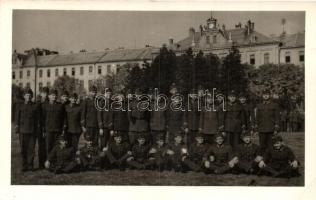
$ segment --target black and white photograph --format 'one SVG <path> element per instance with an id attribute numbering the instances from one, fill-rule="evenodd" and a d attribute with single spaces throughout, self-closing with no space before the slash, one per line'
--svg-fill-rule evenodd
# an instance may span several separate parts
<path id="1" fill-rule="evenodd" d="M 12 14 L 11 142 L 11 185 L 35 185 L 172 186 L 294 186 L 305 187 L 305 11 L 220 11 L 205 7 L 205 11 L 140 11 L 13 9 Z"/>

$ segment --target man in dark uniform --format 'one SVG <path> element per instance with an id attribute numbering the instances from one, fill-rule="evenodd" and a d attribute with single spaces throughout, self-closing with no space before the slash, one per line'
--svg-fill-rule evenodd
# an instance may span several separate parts
<path id="1" fill-rule="evenodd" d="M 94 146 L 98 146 L 98 137 L 99 133 L 103 133 L 102 127 L 99 127 L 98 118 L 98 111 L 95 105 L 95 100 L 97 92 L 97 87 L 93 85 L 89 87 L 89 97 L 83 101 L 82 106 L 82 108 L 81 123 L 85 138 L 88 137 L 92 139 L 93 143 Z"/>
<path id="2" fill-rule="evenodd" d="M 251 135 L 249 131 L 245 131 L 241 136 L 242 140 L 243 140 L 243 144 L 241 144 L 237 147 L 237 151 L 236 156 L 238 159 L 236 166 L 240 172 L 243 172 L 251 174 L 255 173 L 258 169 L 258 163 L 263 159 L 262 154 L 258 145 L 254 144 L 252 141 Z"/>
<path id="3" fill-rule="evenodd" d="M 149 151 L 149 158 L 147 164 L 147 166 L 151 168 L 152 169 L 157 170 L 161 172 L 166 168 L 166 164 L 167 162 L 166 158 L 167 146 L 165 143 L 165 139 L 164 137 L 160 135 L 161 136 L 157 136 L 156 140 L 156 144 L 152 146 L 150 150 Z"/>
<path id="4" fill-rule="evenodd" d="M 58 143 L 52 150 L 49 154 L 48 157 L 47 161 L 45 163 L 45 167 L 50 171 L 54 172 L 55 174 L 68 173 L 74 172 L 78 170 L 79 169 L 79 165 L 78 164 L 75 160 L 75 152 L 73 148 L 67 146 L 67 141 L 62 137 L 57 138 Z"/>
<path id="5" fill-rule="evenodd" d="M 50 90 L 49 97 L 49 103 L 45 104 L 43 104 L 43 113 L 45 124 L 44 122 L 43 132 L 45 133 L 46 137 L 47 157 L 53 148 L 57 139 L 57 137 L 61 135 L 64 127 L 65 109 L 64 105 L 61 104 L 56 101 L 57 95 L 57 90 L 53 89 L 54 90 Z"/>
<path id="6" fill-rule="evenodd" d="M 148 109 L 145 109 L 146 107 L 145 103 L 141 103 L 141 99 L 137 98 L 141 96 L 141 91 L 137 88 L 135 92 L 136 97 L 134 97 L 130 103 L 130 109 L 132 109 L 128 112 L 129 122 L 129 136 L 130 144 L 133 145 L 136 141 L 138 134 L 148 134 L 149 132 L 149 114 Z"/>
<path id="7" fill-rule="evenodd" d="M 105 91 L 105 99 L 102 99 L 102 107 L 106 108 L 103 110 L 99 110 L 98 113 L 98 117 L 99 127 L 101 127 L 99 135 L 100 141 L 100 149 L 102 149 L 107 146 L 108 143 L 110 138 L 110 130 L 112 126 L 113 120 L 113 113 L 110 105 L 111 103 L 111 93 L 112 93 L 111 89 L 107 88 Z"/>
<path id="8" fill-rule="evenodd" d="M 119 132 L 115 132 L 113 136 L 114 136 L 114 141 L 111 141 L 109 144 L 108 148 L 104 147 L 103 151 L 105 154 L 105 158 L 106 160 L 104 161 L 105 165 L 105 168 L 108 169 L 117 168 L 121 170 L 125 170 L 127 158 L 131 156 L 132 154 L 130 150 L 130 147 L 127 141 L 122 141 L 122 137 L 120 133 Z"/>
<path id="9" fill-rule="evenodd" d="M 172 169 L 176 172 L 185 172 L 186 168 L 183 162 L 183 159 L 188 156 L 188 150 L 186 145 L 184 144 L 183 143 L 183 133 L 181 132 L 179 132 L 174 135 L 174 143 L 168 145 L 166 154 L 167 156 L 167 167 L 170 171 Z"/>
<path id="10" fill-rule="evenodd" d="M 209 145 L 205 143 L 204 144 L 204 139 L 202 134 L 201 133 L 197 133 L 196 135 L 195 133 L 195 143 L 191 144 L 188 149 L 188 156 L 183 158 L 183 161 L 186 166 L 190 169 L 196 172 L 203 171 L 204 171 L 204 163 L 206 160 L 206 153 L 209 148 Z"/>
<path id="11" fill-rule="evenodd" d="M 228 143 L 233 147 L 231 148 L 236 148 L 240 143 L 240 135 L 243 129 L 245 129 L 245 121 L 244 117 L 245 117 L 242 106 L 236 101 L 236 95 L 235 91 L 231 91 L 228 95 L 228 101 L 226 106 L 226 110 L 223 115 L 224 125 L 224 130 L 226 134 L 227 142 Z"/>
<path id="12" fill-rule="evenodd" d="M 32 102 L 33 93 L 31 89 L 27 88 L 24 92 L 24 103 L 19 104 L 16 111 L 16 119 L 15 123 L 16 125 L 15 129 L 17 134 L 19 134 L 20 144 L 22 159 L 22 171 L 33 170 L 34 150 L 35 146 L 35 140 L 37 128 L 37 121 L 39 116 L 39 112 L 38 105 Z"/>
<path id="13" fill-rule="evenodd" d="M 260 147 L 263 152 L 269 148 L 272 147 L 272 136 L 278 132 L 279 128 L 279 106 L 275 103 L 270 100 L 270 91 L 266 90 L 262 93 L 263 102 L 257 105 L 257 108 L 255 122 L 255 128 L 259 133 L 259 139 Z"/>
<path id="14" fill-rule="evenodd" d="M 122 93 L 115 95 L 115 102 L 118 102 L 114 104 L 113 103 L 112 114 L 112 126 L 110 126 L 110 131 L 112 137 L 113 135 L 114 132 L 118 132 L 122 137 L 123 141 L 129 141 L 128 137 L 129 125 L 128 113 L 127 106 L 127 101 L 123 93 Z M 113 138 L 110 137 L 110 142 Z"/>
<path id="15" fill-rule="evenodd" d="M 234 166 L 237 161 L 235 157 L 233 160 L 233 155 L 231 146 L 229 144 L 225 144 L 224 141 L 224 136 L 220 133 L 218 134 L 217 134 L 215 138 L 215 142 L 216 144 L 210 147 L 207 151 L 205 155 L 208 160 L 205 161 L 205 167 L 207 170 L 207 172 L 213 172 L 216 174 L 223 174 L 231 170 Z"/>
<path id="16" fill-rule="evenodd" d="M 66 106 L 68 103 L 69 105 L 69 92 L 65 90 L 62 90 L 62 92 L 60 96 L 60 103 Z"/>
<path id="17" fill-rule="evenodd" d="M 44 123 L 45 123 L 44 118 L 43 107 L 47 105 L 49 101 L 48 98 L 49 93 L 49 89 L 47 87 L 43 87 L 40 91 L 40 99 L 37 103 L 39 108 L 39 112 L 38 125 L 36 137 L 38 146 L 38 157 L 39 169 L 44 169 L 45 167 L 44 165 L 47 158 L 46 142 L 46 138 L 43 131 Z"/>
<path id="18" fill-rule="evenodd" d="M 239 95 L 239 100 L 241 107 L 242 105 L 245 121 L 245 129 L 248 130 L 253 130 L 254 126 L 254 108 L 252 104 L 248 102 L 247 101 L 247 95 L 245 93 L 241 92 Z"/>
<path id="19" fill-rule="evenodd" d="M 65 136 L 69 145 L 73 147 L 75 151 L 77 150 L 78 146 L 79 139 L 82 131 L 81 126 L 81 108 L 76 102 L 78 98 L 78 96 L 76 93 L 72 93 L 69 98 L 70 102 L 66 107 L 65 110 L 66 110 L 66 114 L 64 126 L 65 126 L 67 132 L 66 132 Z"/>
<path id="20" fill-rule="evenodd" d="M 80 161 L 82 171 L 83 170 L 98 170 L 100 167 L 101 161 L 104 156 L 100 154 L 98 148 L 94 146 L 93 147 L 92 140 L 89 138 L 88 137 L 86 141 L 85 139 L 85 145 L 81 149 L 76 152 L 76 159 L 79 159 Z"/>
<path id="21" fill-rule="evenodd" d="M 272 140 L 273 146 L 273 147 L 267 150 L 263 157 L 264 159 L 259 163 L 259 167 L 265 172 L 266 172 L 274 177 L 284 177 L 289 178 L 295 176 L 299 176 L 298 168 L 299 164 L 295 157 L 295 156 L 292 150 L 287 146 L 283 144 L 283 140 L 281 136 L 277 135 L 279 136 L 274 136 Z"/>
<path id="22" fill-rule="evenodd" d="M 131 168 L 140 169 L 138 170 L 145 169 L 146 169 L 148 160 L 149 151 L 150 147 L 147 141 L 147 144 L 146 142 L 146 138 L 144 134 L 140 134 L 137 139 L 137 143 L 134 144 L 131 150 L 132 155 L 127 159 L 127 163 Z"/>

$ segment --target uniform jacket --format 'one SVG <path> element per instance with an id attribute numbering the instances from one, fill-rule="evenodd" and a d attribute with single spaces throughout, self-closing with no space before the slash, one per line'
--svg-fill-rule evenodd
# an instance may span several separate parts
<path id="1" fill-rule="evenodd" d="M 71 147 L 60 148 L 60 146 L 58 145 L 56 145 L 49 154 L 48 159 L 54 166 L 65 166 L 69 163 L 73 161 L 75 156 L 75 152 L 73 148 Z"/>
<path id="2" fill-rule="evenodd" d="M 126 111 L 113 111 L 112 122 L 113 120 L 111 129 L 118 131 L 129 131 L 129 125 L 128 112 Z"/>
<path id="3" fill-rule="evenodd" d="M 99 159 L 99 153 L 97 148 L 92 146 L 90 147 L 84 146 L 84 147 L 80 149 L 80 158 L 83 163 L 83 165 L 92 165 L 96 164 L 97 159 Z"/>
<path id="4" fill-rule="evenodd" d="M 200 115 L 199 126 L 204 134 L 216 134 L 220 127 L 223 127 L 223 123 L 222 125 L 223 119 L 222 121 L 223 116 L 223 112 L 221 111 L 217 108 L 216 111 L 210 110 L 212 111 L 208 111 L 205 109 L 203 109 Z"/>
<path id="5" fill-rule="evenodd" d="M 107 157 L 113 157 L 110 160 L 113 158 L 114 160 L 118 160 L 121 159 L 121 158 L 126 156 L 128 151 L 130 150 L 130 147 L 128 143 L 124 142 L 123 142 L 120 144 L 119 145 L 117 144 L 113 141 L 114 142 L 110 142 L 108 149 L 108 152 L 107 150 L 109 156 Z"/>
<path id="6" fill-rule="evenodd" d="M 183 131 L 185 126 L 185 115 L 183 111 L 174 111 L 170 109 L 166 111 L 167 123 L 167 127 L 168 131 L 172 133 L 176 133 L 180 131 Z"/>
<path id="7" fill-rule="evenodd" d="M 227 103 L 226 107 L 226 111 L 224 111 L 224 118 L 223 116 L 224 124 L 224 130 L 227 132 L 240 132 L 242 131 L 242 127 L 245 126 L 245 117 L 244 112 L 242 106 L 238 103 L 237 102 L 233 104 Z"/>
<path id="8" fill-rule="evenodd" d="M 237 147 L 237 149 L 236 156 L 237 156 L 239 160 L 249 162 L 253 162 L 256 157 L 258 156 L 262 156 L 260 152 L 260 150 L 259 146 L 253 143 L 248 144 L 250 145 L 244 144 L 242 144 Z"/>
<path id="9" fill-rule="evenodd" d="M 241 104 L 242 107 L 244 112 L 245 124 L 246 128 L 248 128 L 248 129 L 254 126 L 254 119 L 255 121 L 254 116 L 255 118 L 254 113 L 254 108 L 252 104 L 245 103 L 247 104 Z"/>
<path id="10" fill-rule="evenodd" d="M 189 159 L 196 163 L 198 162 L 202 162 L 202 161 L 205 157 L 205 153 L 206 155 L 208 148 L 209 150 L 209 145 L 205 143 L 204 143 L 197 145 L 197 143 L 192 144 L 189 148 L 189 151 L 188 156 L 189 154 Z"/>
<path id="11" fill-rule="evenodd" d="M 98 116 L 98 111 L 95 105 L 95 99 L 90 98 L 86 98 L 82 103 L 82 109 L 81 122 L 82 126 L 91 128 L 102 128 L 100 127 L 99 127 Z"/>
<path id="12" fill-rule="evenodd" d="M 80 106 L 76 104 L 75 103 L 72 107 L 71 104 L 67 104 L 65 109 L 66 111 L 65 124 L 64 124 L 67 130 L 67 132 L 72 133 L 81 133 L 81 111 L 82 111 Z"/>
<path id="13" fill-rule="evenodd" d="M 164 109 L 159 109 L 156 111 L 154 107 L 151 107 L 152 111 L 150 113 L 150 129 L 156 131 L 162 131 L 166 130 L 166 119 L 167 111 Z M 161 106 L 161 103 L 160 104 Z"/>
<path id="14" fill-rule="evenodd" d="M 223 144 L 220 146 L 216 145 L 212 145 L 207 151 L 206 156 L 207 154 L 207 158 L 209 158 L 209 156 L 213 156 L 215 157 L 215 161 L 213 161 L 217 164 L 226 164 L 231 160 L 233 156 L 232 149 L 230 145 Z"/>
<path id="15" fill-rule="evenodd" d="M 268 149 L 264 155 L 264 161 L 270 166 L 275 169 L 282 169 L 286 168 L 289 164 L 289 162 L 291 162 L 295 160 L 295 156 L 292 150 L 287 146 L 282 146 L 280 150 L 273 148 Z"/>
<path id="16" fill-rule="evenodd" d="M 197 101 L 193 101 L 195 102 L 189 102 L 189 106 L 190 110 L 188 109 L 185 113 L 185 122 L 187 123 L 187 127 L 190 129 L 188 130 L 197 131 L 199 130 L 199 126 L 200 114 L 201 113 L 198 109 L 198 105 Z"/>
<path id="17" fill-rule="evenodd" d="M 40 110 L 38 105 L 32 102 L 28 102 L 30 103 L 20 103 L 17 107 L 16 114 L 15 123 L 17 127 L 17 131 L 20 133 L 27 134 L 32 134 L 36 133 L 38 122 L 39 118 Z"/>
<path id="18" fill-rule="evenodd" d="M 133 157 L 135 161 L 142 162 L 144 162 L 148 159 L 148 155 L 150 147 L 149 146 L 144 144 L 145 145 L 140 145 L 136 143 L 137 144 L 134 144 L 131 151 L 132 153 L 132 157 Z"/>
<path id="19" fill-rule="evenodd" d="M 188 150 L 186 146 L 187 145 L 181 144 L 176 145 L 174 142 L 174 144 L 168 145 L 168 150 L 170 150 L 174 152 L 173 156 L 172 154 L 172 159 L 177 162 L 181 162 L 183 156 L 187 156 L 188 154 Z M 185 150 L 186 150 L 186 153 L 182 151 Z"/>
<path id="20" fill-rule="evenodd" d="M 149 130 L 149 115 L 148 111 L 143 111 L 137 108 L 138 101 L 132 101 L 131 104 L 131 111 L 128 112 L 129 124 L 129 131 L 132 132 L 144 132 Z"/>
<path id="21" fill-rule="evenodd" d="M 257 105 L 256 119 L 255 121 L 256 127 L 257 125 L 258 132 L 273 132 L 278 129 L 279 125 L 279 107 L 276 103 L 269 101 L 268 102 L 264 102 L 260 104 Z"/>
<path id="22" fill-rule="evenodd" d="M 155 145 L 150 149 L 150 152 L 153 148 L 154 149 L 157 151 L 154 153 L 149 152 L 149 157 L 154 158 L 157 160 L 160 159 L 164 159 L 166 155 L 167 147 L 166 145 L 161 146 Z"/>
<path id="23" fill-rule="evenodd" d="M 61 132 L 63 128 L 64 124 L 65 112 L 65 106 L 57 102 L 53 102 L 55 103 L 51 103 L 43 104 L 43 112 L 45 121 L 44 126 L 44 131 L 49 132 Z"/>
<path id="24" fill-rule="evenodd" d="M 102 128 L 111 128 L 113 125 L 113 111 L 111 110 L 110 101 L 105 101 L 104 103 L 108 104 L 106 105 L 102 105 L 104 106 L 108 109 L 106 110 L 98 111 L 98 121 L 99 125 L 98 126 Z"/>

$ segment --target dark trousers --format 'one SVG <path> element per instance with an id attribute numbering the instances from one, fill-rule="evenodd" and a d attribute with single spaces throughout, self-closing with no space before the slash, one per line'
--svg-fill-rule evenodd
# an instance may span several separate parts
<path id="1" fill-rule="evenodd" d="M 66 139 L 68 143 L 69 146 L 73 147 L 76 152 L 78 148 L 78 146 L 79 141 L 81 134 L 82 133 L 69 133 L 69 131 L 66 135 Z"/>
<path id="2" fill-rule="evenodd" d="M 100 145 L 99 144 L 100 149 L 102 149 L 107 146 L 108 143 L 110 138 L 110 130 L 108 128 L 104 128 L 103 131 L 103 135 L 101 135 L 103 136 L 99 135 Z"/>
<path id="3" fill-rule="evenodd" d="M 99 129 L 96 127 L 88 127 L 87 126 L 86 131 L 84 134 L 84 137 L 87 141 L 88 137 L 92 142 L 94 147 L 95 146 L 98 146 L 98 142 L 99 136 L 98 138 L 99 133 Z"/>
<path id="4" fill-rule="evenodd" d="M 289 177 L 298 176 L 299 174 L 298 168 L 295 169 L 293 168 L 289 165 L 284 167 L 285 168 L 279 169 L 273 168 L 272 166 L 268 165 L 262 169 L 265 172 L 274 177 L 280 177 L 285 178 Z"/>
<path id="5" fill-rule="evenodd" d="M 47 132 L 46 137 L 46 148 L 47 158 L 49 154 L 53 148 L 56 144 L 57 139 L 60 134 L 60 132 Z"/>
<path id="6" fill-rule="evenodd" d="M 54 174 L 69 173 L 75 172 L 80 170 L 78 169 L 80 168 L 78 164 L 74 162 L 70 162 L 66 163 L 62 164 L 64 165 L 59 165 L 50 167 L 49 171 L 56 173 Z"/>
<path id="7" fill-rule="evenodd" d="M 183 164 L 189 169 L 196 172 L 200 171 L 204 169 L 204 163 L 202 161 L 198 161 L 187 158 L 183 161 Z"/>
<path id="8" fill-rule="evenodd" d="M 272 140 L 273 132 L 269 132 L 265 133 L 259 133 L 259 143 L 260 147 L 263 152 L 267 150 L 267 149 L 272 147 Z"/>
<path id="9" fill-rule="evenodd" d="M 210 171 L 215 172 L 217 174 L 223 174 L 228 172 L 232 170 L 231 169 L 230 166 L 226 163 L 212 163 L 211 161 L 210 166 L 207 170 Z"/>
<path id="10" fill-rule="evenodd" d="M 24 169 L 33 169 L 34 152 L 35 148 L 35 138 L 34 134 L 26 134 L 20 133 L 19 137 L 20 141 L 21 154 L 22 158 L 22 165 Z"/>
<path id="11" fill-rule="evenodd" d="M 46 143 L 46 139 L 43 135 L 43 132 L 42 131 L 38 132 L 36 137 L 35 140 L 35 144 L 37 140 L 38 149 L 37 150 L 38 154 L 38 158 L 39 168 L 44 168 L 44 164 L 47 158 L 46 155 L 47 157 Z"/>
<path id="12" fill-rule="evenodd" d="M 233 147 L 231 148 L 236 148 L 241 142 L 240 135 L 242 134 L 239 132 L 226 132 L 227 135 L 226 136 L 227 141 L 226 139 L 227 144 L 229 144 Z"/>
<path id="13" fill-rule="evenodd" d="M 258 163 L 254 162 L 255 161 L 250 161 L 240 160 L 236 165 L 236 166 L 238 170 L 238 171 L 248 173 L 250 172 L 250 169 L 257 170 L 258 170 Z"/>

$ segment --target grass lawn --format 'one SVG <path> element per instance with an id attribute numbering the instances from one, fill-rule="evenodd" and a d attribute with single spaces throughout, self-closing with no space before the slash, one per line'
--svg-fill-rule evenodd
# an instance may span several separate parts
<path id="1" fill-rule="evenodd" d="M 299 132 L 297 133 L 282 133 L 285 141 L 293 150 L 301 164 L 300 169 L 302 176 L 289 179 L 277 178 L 273 178 L 265 176 L 246 175 L 242 174 L 238 175 L 229 174 L 221 175 L 217 175 L 191 172 L 185 173 L 178 173 L 166 171 L 165 172 L 147 171 L 128 170 L 124 172 L 116 170 L 110 170 L 102 172 L 84 172 L 80 173 L 56 175 L 44 170 L 40 170 L 24 173 L 20 172 L 21 168 L 21 162 L 18 135 L 12 133 L 11 170 L 11 184 L 16 185 L 168 185 L 189 186 L 193 185 L 208 186 L 247 186 L 250 181 L 255 180 L 257 186 L 304 186 L 304 132 Z M 37 165 L 37 154 L 35 160 L 35 168 Z M 255 138 L 255 142 L 257 142 L 257 138 Z"/>

